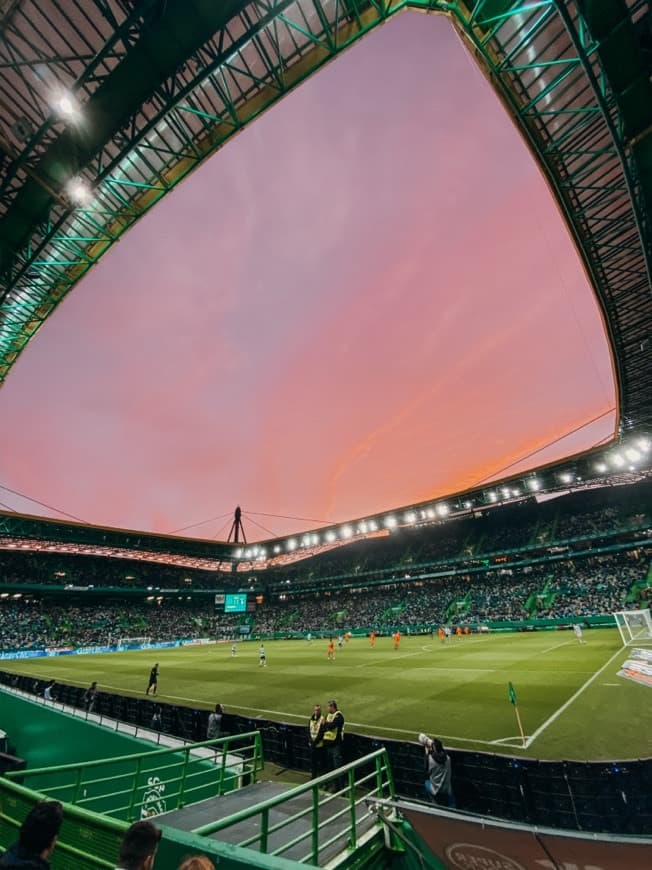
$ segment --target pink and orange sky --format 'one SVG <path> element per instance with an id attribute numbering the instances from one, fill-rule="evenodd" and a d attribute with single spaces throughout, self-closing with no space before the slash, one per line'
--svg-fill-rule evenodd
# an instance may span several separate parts
<path id="1" fill-rule="evenodd" d="M 93 523 L 168 532 L 234 510 L 338 522 L 470 487 L 595 417 L 600 419 L 509 472 L 587 448 L 614 432 L 616 402 L 610 354 L 597 303 L 548 189 L 503 109 L 444 18 L 408 13 L 390 22 L 297 90 L 225 147 L 130 231 L 73 291 L 28 346 L 0 393 L 0 483 Z M 254 516 L 275 535 L 304 530 L 317 523 Z M 0 502 L 20 512 L 54 514 L 1 489 Z M 209 538 L 222 531 L 225 518 L 187 532 Z M 247 524 L 250 538 L 269 537 L 261 528 Z"/>

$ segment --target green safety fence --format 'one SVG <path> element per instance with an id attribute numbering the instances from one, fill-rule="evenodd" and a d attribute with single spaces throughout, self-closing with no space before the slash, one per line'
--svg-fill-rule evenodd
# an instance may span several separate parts
<path id="1" fill-rule="evenodd" d="M 336 773 L 326 774 L 298 787 L 217 821 L 194 829 L 192 833 L 205 837 L 230 830 L 229 840 L 241 847 L 253 848 L 276 857 L 288 857 L 298 862 L 322 866 L 344 851 L 354 852 L 365 835 L 375 835 L 381 827 L 376 815 L 368 809 L 368 802 L 383 799 L 395 794 L 394 782 L 387 751 L 383 748 L 338 769 Z M 251 832 L 253 818 L 255 834 L 248 833 L 240 840 L 237 827 Z M 333 788 L 332 793 L 323 790 Z M 296 809 L 290 813 L 293 803 Z"/>
<path id="2" fill-rule="evenodd" d="M 237 788 L 244 782 L 252 782 L 264 767 L 261 732 L 249 732 L 187 745 L 98 760 L 11 772 L 6 778 L 31 784 L 47 797 L 125 821 L 132 821 L 176 810 L 186 805 L 220 795 Z"/>
<path id="3" fill-rule="evenodd" d="M 52 870 L 111 870 L 117 866 L 120 844 L 129 824 L 64 803 L 63 808 L 63 824 L 50 863 Z M 187 856 L 201 854 L 206 855 L 222 870 L 243 870 L 248 867 L 263 870 L 298 870 L 299 864 L 225 843 L 212 840 L 161 825 L 163 833 L 156 859 L 156 870 L 175 870 Z M 35 804 L 47 797 L 0 776 L 0 854 L 16 841 L 21 824 Z"/>

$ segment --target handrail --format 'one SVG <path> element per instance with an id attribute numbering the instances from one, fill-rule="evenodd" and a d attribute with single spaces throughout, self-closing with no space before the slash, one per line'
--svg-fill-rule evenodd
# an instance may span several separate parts
<path id="1" fill-rule="evenodd" d="M 264 767 L 261 732 L 246 732 L 239 735 L 230 735 L 180 747 L 172 747 L 127 755 L 43 768 L 9 772 L 8 778 L 40 776 L 39 789 L 49 797 L 67 801 L 79 807 L 91 806 L 112 816 L 132 820 L 140 815 L 141 808 L 156 789 L 160 789 L 159 796 L 164 791 L 168 811 L 179 809 L 191 801 L 221 795 L 230 788 L 236 787 L 239 777 L 246 774 L 254 775 Z M 66 782 L 52 782 L 51 777 L 57 779 L 66 778 Z"/>
<path id="2" fill-rule="evenodd" d="M 381 748 L 330 773 L 321 776 L 281 794 L 232 814 L 224 818 L 193 829 L 192 834 L 206 837 L 256 816 L 261 818 L 256 832 L 236 844 L 240 847 L 254 848 L 256 842 L 260 852 L 275 856 L 281 856 L 289 850 L 305 841 L 310 845 L 306 856 L 294 860 L 307 861 L 318 866 L 320 853 L 340 841 L 344 841 L 348 849 L 355 849 L 359 841 L 359 828 L 361 821 L 357 810 L 372 796 L 379 799 L 396 794 L 386 749 Z M 311 794 L 310 804 L 270 825 L 271 810 L 306 794 Z M 270 836 L 308 816 L 312 820 L 305 831 L 292 836 L 290 840 L 270 848 Z M 335 834 L 320 843 L 319 830 L 349 816 L 345 830 L 336 830 Z M 332 794 L 321 795 L 319 789 L 333 782 L 346 781 L 345 785 Z M 339 799 L 344 806 L 335 805 L 335 812 L 320 820 L 320 809 Z M 373 765 L 373 769 L 356 780 L 356 771 Z M 365 788 L 371 790 L 356 798 L 356 789 Z"/>
<path id="3" fill-rule="evenodd" d="M 229 735 L 225 737 L 188 744 L 182 747 L 172 747 L 121 756 L 98 759 L 82 762 L 17 771 L 10 771 L 3 775 L 7 778 L 24 778 L 40 774 L 76 770 L 80 768 L 88 769 L 110 763 L 126 762 L 143 758 L 152 758 L 206 747 L 224 746 L 228 747 L 230 743 L 249 738 L 255 738 L 251 746 L 238 746 L 240 750 L 255 747 L 260 738 L 260 732 L 254 731 L 236 735 Z"/>
<path id="4" fill-rule="evenodd" d="M 337 771 L 320 776 L 281 794 L 253 806 L 244 809 L 222 819 L 194 829 L 193 833 L 206 836 L 237 823 L 264 810 L 273 808 L 307 792 L 312 791 L 328 784 L 335 778 L 339 778 L 350 770 L 355 769 L 382 757 L 387 758 L 386 749 L 381 748 L 361 758 L 340 767 Z M 393 782 L 391 792 L 394 793 Z"/>

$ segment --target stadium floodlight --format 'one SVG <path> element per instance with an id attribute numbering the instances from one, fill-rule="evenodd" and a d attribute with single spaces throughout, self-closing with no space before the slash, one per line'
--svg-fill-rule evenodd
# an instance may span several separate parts
<path id="1" fill-rule="evenodd" d="M 504 498 L 509 498 L 510 496 L 510 492 L 509 488 L 505 487 L 502 488 L 502 493 Z"/>
<path id="2" fill-rule="evenodd" d="M 625 450 L 625 455 L 631 462 L 635 462 L 641 459 L 641 454 L 635 449 L 630 447 Z"/>
<path id="3" fill-rule="evenodd" d="M 71 92 L 65 89 L 57 89 L 51 96 L 50 103 L 53 110 L 62 120 L 78 123 L 81 119 L 82 115 L 81 105 L 75 95 Z"/>
<path id="4" fill-rule="evenodd" d="M 427 518 L 430 519 L 434 519 L 435 515 L 435 511 L 431 508 L 427 508 L 426 513 Z"/>
<path id="5" fill-rule="evenodd" d="M 332 543 L 336 540 L 337 536 L 335 532 L 332 530 L 330 530 L 326 532 L 326 538 L 327 542 Z"/>
<path id="6" fill-rule="evenodd" d="M 320 543 L 320 539 L 318 534 L 314 533 L 313 533 L 311 537 L 311 542 L 313 546 L 317 545 Z"/>
<path id="7" fill-rule="evenodd" d="M 385 526 L 389 529 L 396 528 L 397 524 L 397 520 L 395 516 L 391 515 L 385 516 L 384 522 Z"/>
<path id="8" fill-rule="evenodd" d="M 492 491 L 487 494 L 487 496 L 490 502 L 494 503 L 496 502 L 498 497 L 496 493 Z"/>
<path id="9" fill-rule="evenodd" d="M 292 538 L 287 541 L 286 546 L 288 550 L 288 551 L 292 551 L 296 549 L 297 545 L 297 543 L 296 539 Z"/>
<path id="10" fill-rule="evenodd" d="M 417 518 L 417 514 L 413 511 L 409 511 L 411 512 L 406 513 L 404 518 L 406 522 L 411 524 L 416 522 Z"/>
<path id="11" fill-rule="evenodd" d="M 640 450 L 645 453 L 649 452 L 652 445 L 652 443 L 649 438 L 645 437 L 639 437 L 636 442 L 639 449 Z"/>
<path id="12" fill-rule="evenodd" d="M 608 467 L 604 462 L 600 462 L 595 464 L 595 470 L 599 473 L 603 474 L 603 473 L 607 472 L 608 468 Z"/>
<path id="13" fill-rule="evenodd" d="M 573 477 L 572 473 L 568 472 L 564 472 L 560 473 L 559 478 L 563 483 L 571 483 L 573 479 Z"/>
<path id="14" fill-rule="evenodd" d="M 517 488 L 512 491 L 512 495 L 515 497 L 519 497 L 521 495 L 521 491 Z"/>
<path id="15" fill-rule="evenodd" d="M 450 509 L 448 505 L 444 503 L 436 505 L 436 510 L 437 514 L 441 517 L 445 517 L 450 513 Z"/>
<path id="16" fill-rule="evenodd" d="M 277 554 L 281 552 L 281 548 L 278 544 L 274 546 L 274 553 Z"/>
<path id="17" fill-rule="evenodd" d="M 68 180 L 64 187 L 65 193 L 73 206 L 87 206 L 91 201 L 93 197 L 92 191 L 86 180 L 78 176 Z"/>
<path id="18" fill-rule="evenodd" d="M 368 523 L 368 527 L 370 531 L 377 531 L 378 527 L 376 521 L 371 519 Z"/>
<path id="19" fill-rule="evenodd" d="M 527 484 L 530 490 L 535 492 L 541 490 L 541 484 L 540 480 L 536 478 L 531 478 L 533 479 L 528 480 Z"/>
<path id="20" fill-rule="evenodd" d="M 354 533 L 352 527 L 347 525 L 340 528 L 340 534 L 342 538 L 347 539 L 351 538 Z"/>
<path id="21" fill-rule="evenodd" d="M 239 559 L 240 558 L 241 558 L 243 554 L 243 550 L 240 548 L 238 548 L 235 552 L 235 557 Z"/>
<path id="22" fill-rule="evenodd" d="M 621 468 L 625 466 L 625 460 L 623 456 L 619 453 L 614 453 L 611 458 L 613 463 L 616 467 Z"/>
<path id="23" fill-rule="evenodd" d="M 245 551 L 244 555 L 246 559 L 250 559 L 252 555 L 252 553 L 251 549 L 249 549 Z"/>
<path id="24" fill-rule="evenodd" d="M 470 510 L 472 506 L 472 502 L 467 500 L 467 501 L 464 502 L 464 508 L 468 510 L 469 508 Z"/>

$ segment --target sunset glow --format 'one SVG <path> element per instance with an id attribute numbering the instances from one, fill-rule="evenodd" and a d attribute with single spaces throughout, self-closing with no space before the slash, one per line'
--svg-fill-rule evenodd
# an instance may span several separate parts
<path id="1" fill-rule="evenodd" d="M 616 400 L 611 358 L 598 305 L 550 191 L 502 107 L 445 18 L 411 13 L 398 16 L 317 75 L 235 138 L 140 222 L 88 275 L 48 321 L 17 363 L 0 394 L 0 483 L 95 524 L 168 532 L 219 515 L 225 516 L 187 532 L 203 537 L 225 537 L 235 504 L 261 524 L 245 523 L 250 539 L 301 531 L 444 495 L 588 448 L 614 434 Z M 53 513 L 0 489 L 0 503 L 26 513 Z"/>

